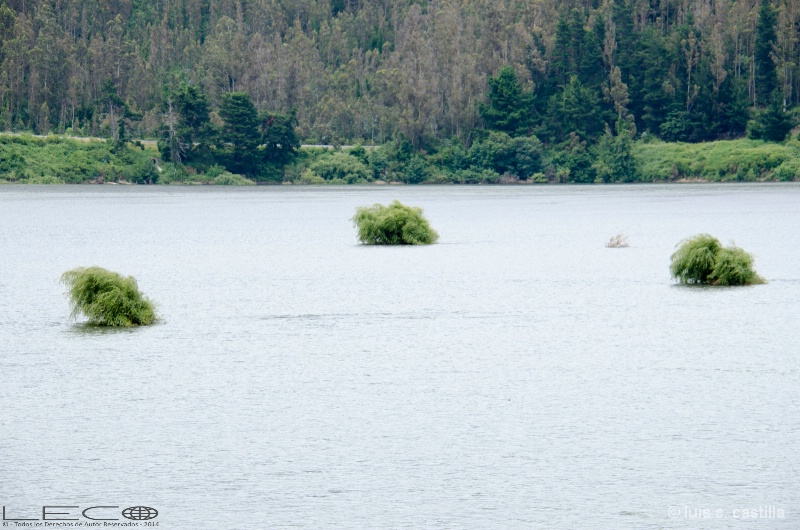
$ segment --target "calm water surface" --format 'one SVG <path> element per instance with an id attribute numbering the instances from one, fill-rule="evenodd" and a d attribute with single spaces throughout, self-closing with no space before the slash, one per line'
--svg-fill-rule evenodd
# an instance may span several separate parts
<path id="1" fill-rule="evenodd" d="M 157 508 L 162 529 L 385 528 L 699 529 L 704 528 L 798 529 L 800 519 L 800 185 L 656 185 L 620 187 L 425 187 L 204 189 L 0 186 L 0 504 L 33 515 L 43 505 L 142 505 Z M 108 332 L 71 323 L 59 275 L 72 267 L 98 265 L 136 276 L 143 291 L 157 302 L 165 322 L 150 328 Z M 742 288 L 688 288 L 671 283 L 667 263 L 677 241 L 705 231 L 751 251 L 768 285 Z M 360 247 L 349 220 L 357 206 L 397 199 L 422 207 L 441 236 L 440 244 L 423 248 Z M 604 242 L 618 231 L 629 235 L 630 249 L 606 249 Z"/>

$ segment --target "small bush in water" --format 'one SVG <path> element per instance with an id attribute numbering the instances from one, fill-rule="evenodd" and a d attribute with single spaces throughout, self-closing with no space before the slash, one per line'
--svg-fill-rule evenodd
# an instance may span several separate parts
<path id="1" fill-rule="evenodd" d="M 387 245 L 416 245 L 431 244 L 437 241 L 439 236 L 437 232 L 431 228 L 421 208 L 406 206 L 396 200 L 387 206 L 376 204 L 370 207 L 359 207 L 352 219 L 358 230 L 358 238 L 364 244 Z"/>
<path id="2" fill-rule="evenodd" d="M 147 325 L 155 323 L 157 319 L 153 302 L 143 296 L 139 291 L 136 280 L 132 277 L 124 277 L 117 273 L 98 267 L 72 269 L 62 275 L 61 281 L 68 286 L 68 295 L 72 311 L 71 316 L 76 319 L 81 313 L 88 318 L 89 323 L 104 326 L 125 326 Z"/>
<path id="3" fill-rule="evenodd" d="M 687 284 L 742 285 L 764 283 L 764 279 L 757 275 L 752 268 L 753 259 L 751 255 L 737 247 L 722 247 L 719 240 L 707 234 L 700 234 L 680 243 L 678 249 L 671 257 L 672 262 L 670 268 L 672 276 L 680 282 Z"/>
<path id="4" fill-rule="evenodd" d="M 722 247 L 719 240 L 707 234 L 701 234 L 686 240 L 679 244 L 678 250 L 671 257 L 671 270 L 672 276 L 682 283 L 708 283 L 708 279 L 714 269 L 716 258 L 716 254 Z"/>
<path id="5" fill-rule="evenodd" d="M 628 240 L 625 234 L 620 233 L 611 237 L 609 241 L 604 245 L 608 248 L 624 248 L 629 246 Z"/>
<path id="6" fill-rule="evenodd" d="M 756 273 L 752 267 L 754 257 L 739 247 L 728 247 L 722 249 L 717 253 L 715 266 L 713 271 L 709 277 L 714 284 L 721 285 L 738 285 L 761 284 L 766 281 Z"/>

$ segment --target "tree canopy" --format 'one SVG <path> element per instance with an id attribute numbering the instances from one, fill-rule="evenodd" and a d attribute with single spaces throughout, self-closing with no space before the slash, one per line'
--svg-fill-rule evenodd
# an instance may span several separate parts
<path id="1" fill-rule="evenodd" d="M 767 112 L 772 101 L 777 99 L 790 122 L 800 98 L 799 4 L 725 0 L 712 5 L 688 1 L 615 0 L 606 2 L 527 2 L 468 0 L 459 3 L 404 0 L 365 2 L 314 0 L 300 3 L 268 0 L 185 0 L 178 2 L 75 0 L 6 0 L 0 7 L 0 128 L 48 134 L 66 132 L 111 138 L 159 138 L 174 163 L 210 163 L 220 130 L 227 134 L 232 165 L 251 172 L 253 150 L 261 149 L 260 160 L 276 164 L 291 157 L 292 133 L 311 144 L 379 143 L 406 139 L 415 150 L 428 151 L 453 137 L 468 148 L 482 127 L 515 136 L 535 135 L 548 146 L 567 142 L 573 133 L 591 146 L 624 117 L 632 134 L 692 142 L 742 137 L 752 113 Z M 225 120 L 238 112 L 245 120 L 239 124 Z M 248 94 L 252 108 L 239 96 L 231 100 L 229 94 Z M 250 136 L 255 128 L 260 138 L 256 149 Z"/>

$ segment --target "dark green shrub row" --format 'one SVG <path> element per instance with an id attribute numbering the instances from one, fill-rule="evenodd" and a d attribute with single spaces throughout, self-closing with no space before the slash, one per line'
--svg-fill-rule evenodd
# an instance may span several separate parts
<path id="1" fill-rule="evenodd" d="M 432 153 L 416 153 L 407 142 L 396 141 L 369 150 L 359 146 L 345 150 L 312 148 L 300 150 L 296 160 L 283 172 L 270 166 L 276 173 L 267 180 L 312 184 L 360 184 L 373 182 L 489 184 L 523 182 L 599 183 L 610 182 L 661 182 L 681 180 L 727 181 L 800 180 L 800 142 L 793 140 L 780 144 L 747 139 L 690 144 L 653 141 L 632 142 L 623 130 L 616 134 L 609 131 L 592 147 L 575 136 L 548 150 L 534 137 L 512 137 L 502 132 L 483 132 L 467 150 L 459 141 L 444 142 Z M 226 169 L 214 164 L 201 172 L 194 166 L 156 162 L 159 153 L 133 146 L 121 148 L 108 141 L 83 142 L 55 137 L 43 139 L 29 136 L 0 136 L 0 181 L 23 183 L 67 183 L 108 182 L 233 185 L 252 182 L 230 176 L 219 178 Z"/>
<path id="2" fill-rule="evenodd" d="M 286 181 L 309 184 L 358 184 L 379 181 L 389 182 L 442 184 L 446 183 L 483 184 L 524 182 L 539 183 L 553 182 L 566 183 L 661 182 L 692 180 L 715 182 L 728 181 L 800 181 L 800 142 L 791 141 L 781 144 L 748 139 L 720 141 L 694 144 L 642 141 L 632 142 L 623 129 L 618 135 L 609 131 L 595 144 L 590 146 L 576 136 L 548 150 L 534 137 L 511 137 L 505 133 L 493 132 L 484 133 L 468 149 L 456 141 L 442 143 L 437 150 L 427 154 L 414 152 L 405 142 L 393 142 L 368 150 L 361 147 L 340 151 L 318 149 L 303 150 L 294 165 L 288 168 L 284 177 Z"/>

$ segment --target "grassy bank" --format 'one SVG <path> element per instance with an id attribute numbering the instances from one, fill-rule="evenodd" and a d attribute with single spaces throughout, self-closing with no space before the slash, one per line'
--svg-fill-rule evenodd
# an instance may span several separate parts
<path id="1" fill-rule="evenodd" d="M 359 149 L 340 151 L 315 149 L 304 152 L 286 172 L 284 180 L 291 183 L 330 184 L 362 183 L 378 181 L 410 183 L 451 183 L 484 184 L 600 182 L 617 182 L 622 179 L 602 177 L 598 161 L 588 149 L 578 155 L 545 148 L 535 142 L 522 142 L 515 138 L 505 142 L 494 139 L 474 144 L 469 150 L 449 143 L 433 153 L 406 155 L 394 144 L 387 144 L 366 152 Z M 654 141 L 637 141 L 630 146 L 634 169 L 625 182 L 677 182 L 698 181 L 715 182 L 732 181 L 747 182 L 800 180 L 800 142 L 793 140 L 781 144 L 746 139 L 691 144 Z M 574 166 L 583 165 L 583 173 L 580 177 Z"/>
<path id="2" fill-rule="evenodd" d="M 297 184 L 359 184 L 380 182 L 416 184 L 445 183 L 483 184 L 597 182 L 618 180 L 600 176 L 602 167 L 588 150 L 576 154 L 544 148 L 535 138 L 509 138 L 504 135 L 493 134 L 467 149 L 457 143 L 444 143 L 436 151 L 416 154 L 400 141 L 369 149 L 358 146 L 342 149 L 315 147 L 302 148 L 295 160 L 272 183 Z M 152 146 L 130 144 L 121 148 L 107 141 L 81 141 L 56 137 L 39 138 L 28 135 L 0 137 L 0 183 L 101 183 L 250 185 L 251 181 L 229 173 L 219 166 L 212 166 L 204 171 L 190 167 L 176 166 L 160 161 L 158 153 Z M 778 144 L 746 139 L 691 144 L 641 140 L 633 143 L 630 152 L 635 170 L 623 180 L 630 182 L 740 181 L 745 182 L 800 180 L 800 142 L 793 140 Z"/>
<path id="3" fill-rule="evenodd" d="M 0 183 L 55 184 L 69 183 L 108 182 L 145 184 L 159 182 L 159 172 L 154 161 L 158 156 L 157 151 L 136 146 L 117 148 L 110 142 L 100 141 L 86 142 L 56 137 L 38 138 L 27 135 L 18 136 L 0 136 Z"/>
<path id="4" fill-rule="evenodd" d="M 638 163 L 639 181 L 646 182 L 692 180 L 715 181 L 740 181 L 744 182 L 767 181 L 791 181 L 800 179 L 800 142 L 792 140 L 784 144 L 745 139 L 694 144 L 657 142 L 637 142 L 634 146 L 633 154 Z"/>

